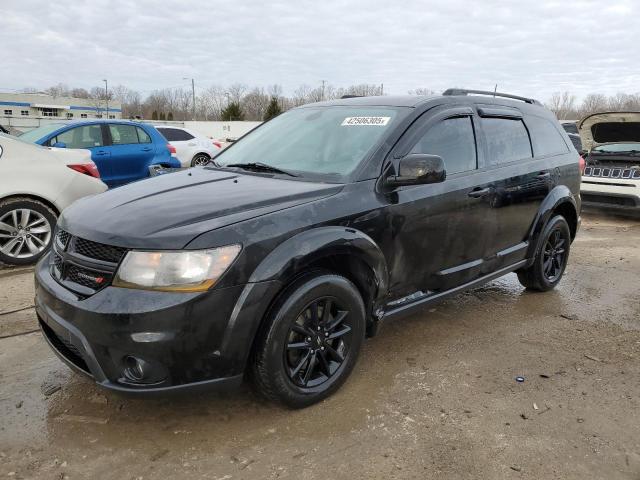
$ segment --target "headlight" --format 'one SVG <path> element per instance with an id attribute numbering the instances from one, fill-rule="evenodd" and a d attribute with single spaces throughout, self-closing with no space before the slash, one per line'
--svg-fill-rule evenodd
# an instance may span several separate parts
<path id="1" fill-rule="evenodd" d="M 119 268 L 113 283 L 115 287 L 168 291 L 193 292 L 205 291 L 215 284 L 232 263 L 238 255 L 241 249 L 240 245 L 231 245 L 208 250 L 151 252 L 135 251 L 128 252 Z"/>

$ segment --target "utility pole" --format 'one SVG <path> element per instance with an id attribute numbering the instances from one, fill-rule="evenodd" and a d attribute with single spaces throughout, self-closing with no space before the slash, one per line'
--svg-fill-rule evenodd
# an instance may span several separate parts
<path id="1" fill-rule="evenodd" d="M 384 94 L 384 84 L 382 83 L 381 82 L 380 93 L 381 91 L 380 95 L 383 96 Z"/>
<path id="2" fill-rule="evenodd" d="M 191 78 L 192 90 L 192 103 L 193 101 L 192 110 L 192 118 L 194 122 L 196 119 L 196 104 L 195 89 L 195 85 L 194 80 L 195 79 Z M 189 80 L 189 78 L 185 77 L 184 76 L 183 80 Z"/>
<path id="3" fill-rule="evenodd" d="M 103 79 L 103 80 L 105 84 L 105 91 L 106 109 L 106 117 L 108 120 L 109 116 L 109 111 L 108 92 L 108 84 L 107 79 Z"/>
<path id="4" fill-rule="evenodd" d="M 322 80 L 322 95 L 321 100 L 324 101 L 325 99 L 325 86 L 326 80 Z"/>

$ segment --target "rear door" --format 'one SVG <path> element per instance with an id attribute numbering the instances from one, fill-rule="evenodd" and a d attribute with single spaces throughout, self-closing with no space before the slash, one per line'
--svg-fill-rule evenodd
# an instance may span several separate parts
<path id="1" fill-rule="evenodd" d="M 110 152 L 106 144 L 102 129 L 100 124 L 89 124 L 85 125 L 77 126 L 58 134 L 47 142 L 48 146 L 52 146 L 56 143 L 64 143 L 66 148 L 79 149 L 88 149 L 91 153 L 91 158 L 96 165 L 100 174 L 101 178 L 105 183 L 109 183 L 113 173 L 110 160 Z"/>
<path id="2" fill-rule="evenodd" d="M 525 123 L 522 113 L 514 108 L 490 105 L 478 107 L 484 146 L 488 163 L 487 172 L 491 178 L 487 200 L 491 208 L 488 217 L 495 225 L 495 236 L 493 240 L 494 269 L 510 265 L 525 258 L 528 236 L 542 202 L 553 186 L 556 175 L 543 156 L 534 159 L 534 151 L 528 126 L 534 128 L 533 121 L 529 124 Z M 559 137 L 566 154 L 567 147 L 563 139 Z M 540 149 L 545 148 L 543 143 Z"/>
<path id="3" fill-rule="evenodd" d="M 107 125 L 107 132 L 111 144 L 109 148 L 111 156 L 112 180 L 112 185 L 120 185 L 144 178 L 149 176 L 148 166 L 152 163 L 155 156 L 154 147 L 150 137 L 141 127 L 131 124 L 113 124 L 111 123 Z"/>
<path id="4" fill-rule="evenodd" d="M 419 119 L 405 135 L 393 155 L 398 158 L 410 153 L 422 153 L 440 155 L 444 161 L 448 177 L 443 183 L 404 187 L 394 191 L 395 201 L 388 208 L 393 231 L 386 249 L 390 264 L 391 290 L 395 298 L 413 294 L 418 290 L 428 294 L 446 290 L 476 279 L 484 273 L 484 259 L 491 250 L 494 233 L 494 225 L 486 220 L 486 214 L 492 208 L 483 198 L 486 186 L 483 182 L 480 168 L 484 162 L 476 140 L 477 119 L 472 108 L 467 106 L 439 108 L 438 113 L 428 112 L 423 120 Z"/>

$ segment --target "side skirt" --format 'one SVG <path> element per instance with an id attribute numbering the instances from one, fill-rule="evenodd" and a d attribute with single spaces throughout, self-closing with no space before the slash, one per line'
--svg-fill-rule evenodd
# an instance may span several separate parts
<path id="1" fill-rule="evenodd" d="M 379 320 L 380 323 L 390 319 L 399 318 L 416 312 L 425 307 L 443 300 L 448 297 L 479 286 L 500 277 L 519 269 L 527 264 L 527 260 L 525 259 L 472 281 L 453 288 L 447 291 L 435 293 L 421 297 L 415 301 L 385 310 Z"/>

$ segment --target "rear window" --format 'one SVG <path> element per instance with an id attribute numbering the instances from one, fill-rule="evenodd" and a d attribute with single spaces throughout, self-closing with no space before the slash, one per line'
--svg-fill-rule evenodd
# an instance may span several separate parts
<path id="1" fill-rule="evenodd" d="M 170 141 L 186 141 L 190 140 L 194 138 L 192 135 L 185 131 L 180 129 L 170 128 L 157 128 L 160 132 L 165 138 L 166 140 Z"/>
<path id="2" fill-rule="evenodd" d="M 533 143 L 534 151 L 536 156 L 542 156 L 566 153 L 568 150 L 567 146 L 563 138 L 551 121 L 540 117 L 530 116 L 526 120 Z"/>
<path id="3" fill-rule="evenodd" d="M 532 151 L 530 139 L 526 128 L 522 120 L 518 119 L 494 118 L 482 118 L 482 124 L 486 139 L 489 158 L 491 164 L 496 165 L 504 164 L 523 159 L 532 158 Z"/>

